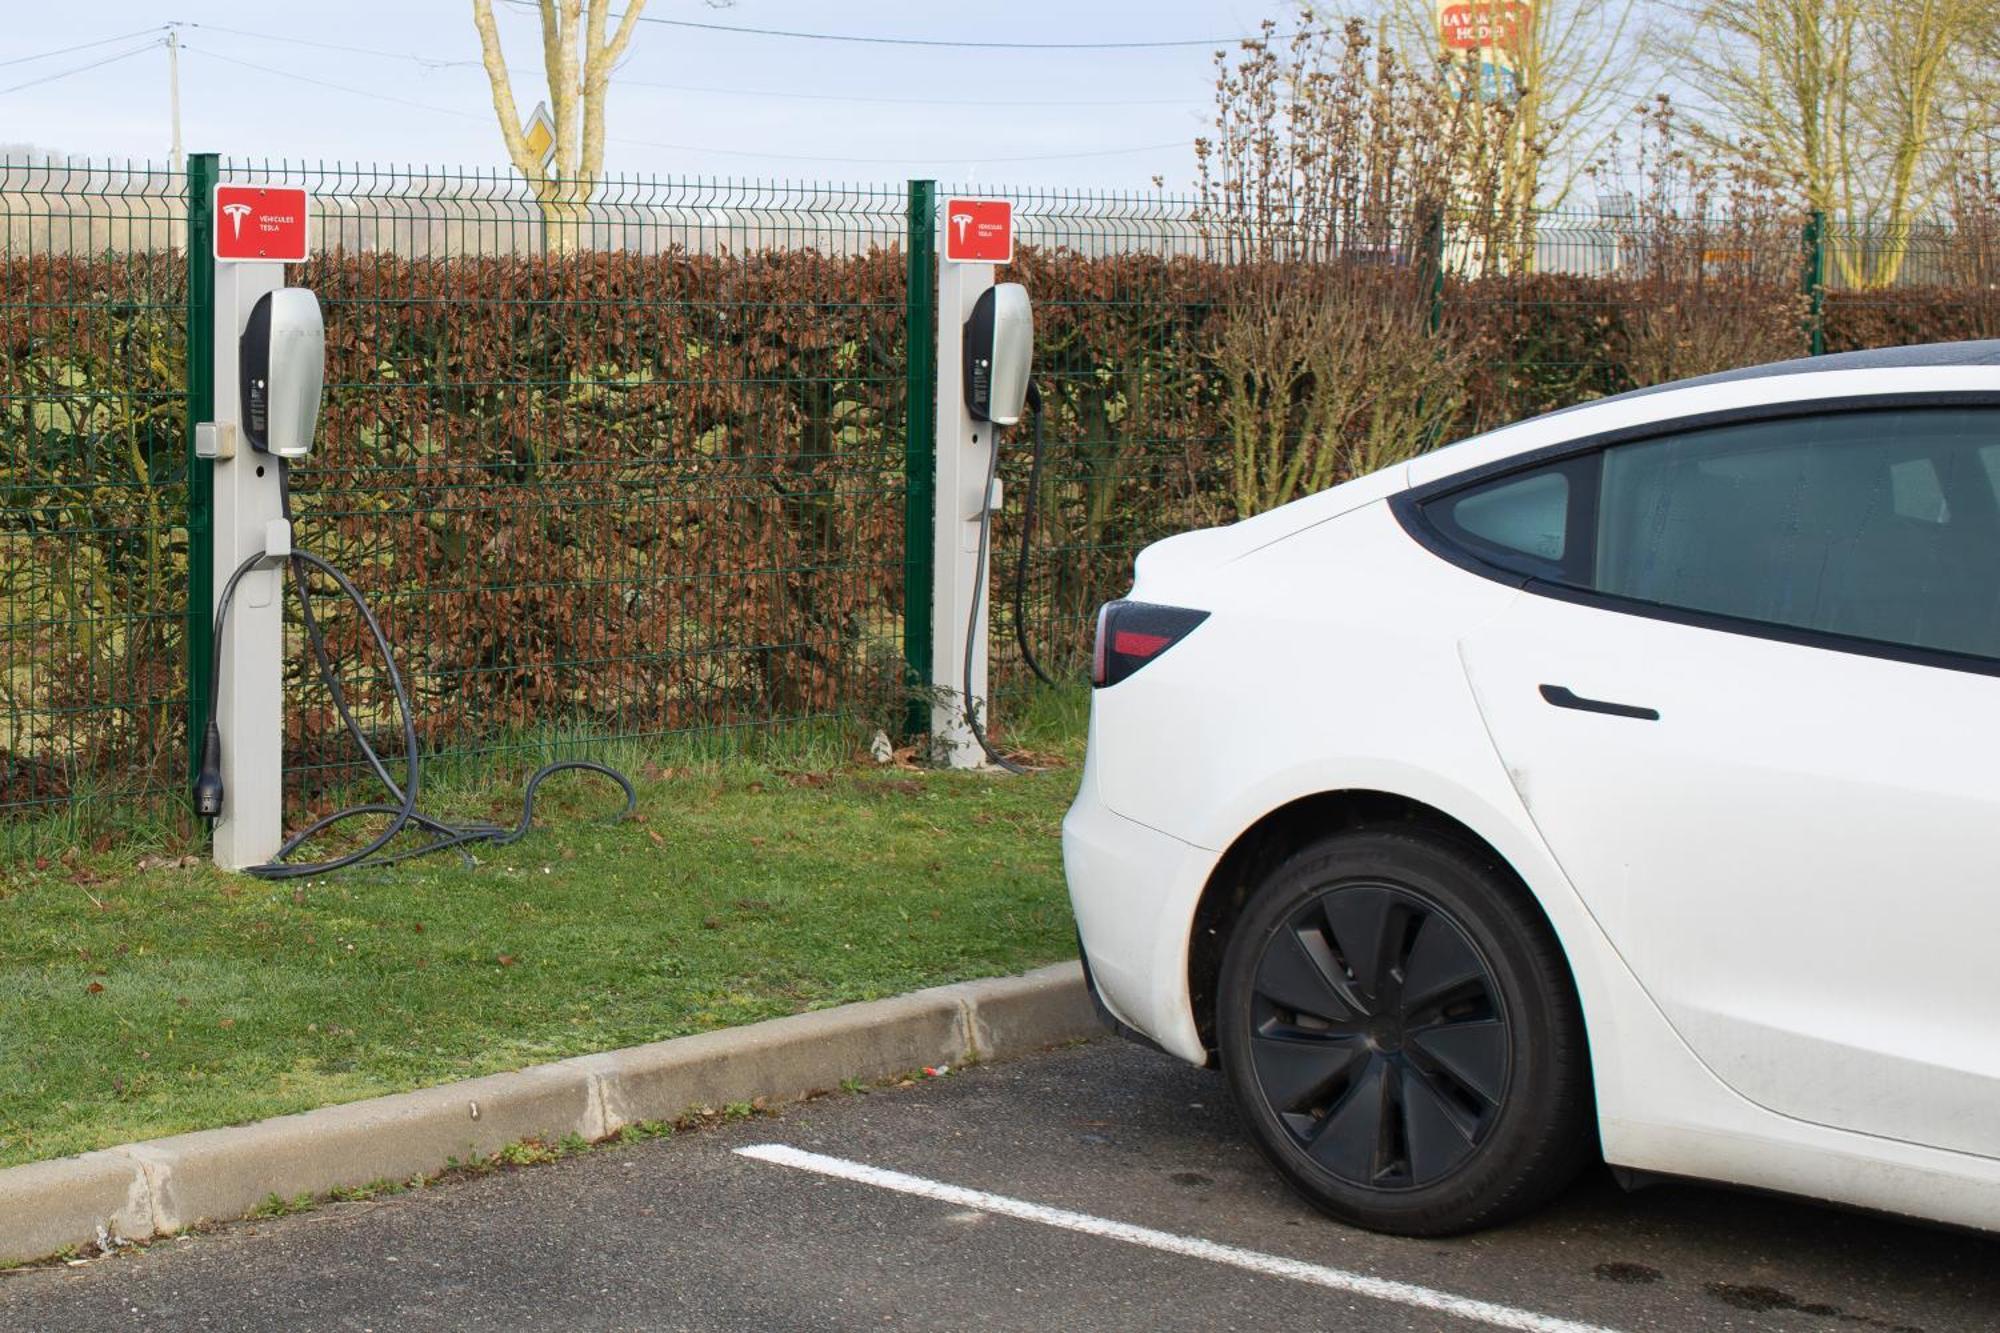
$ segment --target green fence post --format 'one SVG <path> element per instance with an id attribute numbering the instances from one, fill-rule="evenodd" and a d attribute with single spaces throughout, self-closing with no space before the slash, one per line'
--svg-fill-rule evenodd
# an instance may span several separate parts
<path id="1" fill-rule="evenodd" d="M 213 315 L 214 292 L 213 237 L 213 196 L 219 173 L 219 156 L 208 152 L 188 157 L 186 185 L 187 194 L 186 399 L 185 442 L 187 489 L 186 661 L 189 783 L 199 772 L 202 740 L 207 726 L 207 695 L 212 664 L 213 538 L 213 464 L 195 457 L 195 424 L 214 419 Z"/>
<path id="2" fill-rule="evenodd" d="M 904 724 L 906 736 L 929 730 L 930 704 L 917 687 L 927 688 L 932 675 L 932 626 L 935 454 L 935 222 L 936 182 L 912 179 L 908 184 L 905 323 L 906 347 L 906 395 L 903 645 L 907 676 L 913 687 Z"/>
<path id="3" fill-rule="evenodd" d="M 1825 353 L 1824 304 L 1825 266 L 1825 212 L 1813 209 L 1805 225 L 1803 240 L 1804 261 L 1803 270 L 1804 291 L 1808 301 L 1807 330 L 1810 356 L 1819 356 Z"/>

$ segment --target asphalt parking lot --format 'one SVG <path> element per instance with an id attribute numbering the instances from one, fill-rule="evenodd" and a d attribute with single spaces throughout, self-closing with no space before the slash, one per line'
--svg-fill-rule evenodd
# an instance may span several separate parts
<path id="1" fill-rule="evenodd" d="M 1241 1139 L 1220 1078 L 1111 1039 L 893 1089 L 824 1098 L 771 1116 L 394 1197 L 233 1227 L 85 1267 L 36 1270 L 0 1279 L 0 1329 L 169 1329 L 1342 1329 L 1607 1329 L 1956 1330 L 2000 1327 L 2000 1244 L 1993 1239 L 1744 1194 L 1674 1184 L 1626 1195 L 1598 1171 L 1548 1211 L 1503 1230 L 1444 1242 L 1387 1239 L 1338 1227 L 1293 1200 Z"/>

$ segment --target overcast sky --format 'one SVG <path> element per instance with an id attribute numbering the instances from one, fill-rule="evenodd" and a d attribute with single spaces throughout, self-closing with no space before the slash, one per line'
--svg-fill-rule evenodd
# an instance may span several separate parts
<path id="1" fill-rule="evenodd" d="M 721 9 L 703 0 L 651 0 L 647 17 L 862 36 L 968 41 L 1087 42 L 1202 40 L 1201 46 L 1114 50 L 979 50 L 806 40 L 642 23 L 609 97 L 607 173 L 878 181 L 930 175 L 946 181 L 1146 188 L 1157 174 L 1178 190 L 1192 180 L 1192 142 L 1212 118 L 1212 39 L 1251 32 L 1262 18 L 1292 12 L 1285 0 L 1009 0 L 983 5 L 742 0 Z M 1 142 L 84 156 L 166 160 L 169 144 L 167 52 L 156 43 L 167 20 L 182 20 L 181 107 L 185 150 L 272 158 L 485 167 L 504 163 L 467 0 L 98 0 L 90 5 L 15 2 L 0 40 Z M 545 95 L 535 13 L 499 0 L 502 34 L 523 112 Z M 40 59 L 26 58 L 107 38 L 122 39 Z"/>

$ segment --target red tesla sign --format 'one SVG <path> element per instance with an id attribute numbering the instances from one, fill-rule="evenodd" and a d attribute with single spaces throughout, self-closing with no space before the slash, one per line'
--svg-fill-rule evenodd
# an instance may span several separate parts
<path id="1" fill-rule="evenodd" d="M 1007 264 L 1013 259 L 1013 232 L 1011 220 L 1011 201 L 989 199 L 949 199 L 945 211 L 945 257 L 948 261 Z"/>
<path id="2" fill-rule="evenodd" d="M 308 256 L 309 195 L 302 188 L 219 184 L 215 191 L 215 259 L 226 261 L 303 262 Z"/>

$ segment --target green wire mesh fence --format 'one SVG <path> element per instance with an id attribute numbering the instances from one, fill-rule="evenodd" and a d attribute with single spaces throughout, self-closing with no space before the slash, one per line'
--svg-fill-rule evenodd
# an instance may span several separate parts
<path id="1" fill-rule="evenodd" d="M 1824 350 L 1835 351 L 1947 339 L 2000 336 L 2000 214 L 1970 207 L 1952 224 L 1921 222 L 1896 227 L 1829 221 L 1824 227 L 1824 252 L 1820 259 L 1826 285 Z"/>
<path id="2" fill-rule="evenodd" d="M 911 200 L 950 197 L 927 182 L 892 186 L 610 179 L 583 208 L 546 210 L 509 174 L 231 161 L 222 178 L 306 185 L 316 200 L 314 258 L 288 276 L 320 293 L 329 335 L 326 406 L 315 454 L 295 471 L 299 541 L 349 571 L 381 611 L 412 690 L 427 753 L 487 755 L 562 741 L 835 719 L 852 733 L 898 728 L 919 689 L 906 667 L 927 649 L 929 409 L 928 270 L 910 281 Z M 1010 272 L 1033 292 L 1047 443 L 1019 627 L 1044 665 L 1063 679 L 1083 674 L 1095 606 L 1129 588 L 1133 554 L 1162 535 L 1225 521 L 1282 497 L 1244 466 L 1246 443 L 1292 408 L 1244 394 L 1244 331 L 1299 314 L 1287 284 L 1369 305 L 1367 330 L 1404 339 L 1395 365 L 1448 368 L 1450 413 L 1424 427 L 1426 446 L 1518 416 L 1681 375 L 1804 352 L 2000 333 L 2000 230 L 1974 215 L 1892 231 L 1788 215 L 1677 219 L 1620 206 L 1538 215 L 1502 243 L 1467 218 L 1409 219 L 1370 245 L 1336 243 L 1313 271 L 1224 260 L 1223 224 L 1185 198 L 974 188 L 1015 201 L 1020 244 Z M 0 163 L 0 589 L 0 833 L 103 801 L 180 809 L 190 654 L 203 619 L 188 533 L 205 512 L 184 466 L 190 385 L 186 178 L 159 168 Z M 1025 422 L 1007 440 L 993 582 L 995 688 L 1004 698 L 1026 687 L 1012 610 L 1032 438 Z M 333 708 L 311 672 L 293 609 L 286 760 L 310 788 L 353 774 Z M 323 598 L 330 644 L 365 726 L 391 738 L 394 705 L 354 619 Z M 1345 444 L 1321 484 L 1368 468 L 1372 455 Z"/>
<path id="3" fill-rule="evenodd" d="M 42 163 L 0 165 L 0 549 L 0 824 L 21 812 L 63 810 L 92 798 L 138 804 L 178 786 L 184 772 L 183 614 L 188 553 L 186 472 L 182 444 L 185 368 L 184 184 L 181 177 L 156 167 Z"/>
<path id="4" fill-rule="evenodd" d="M 550 729 L 619 738 L 857 714 L 891 727 L 901 693 L 903 324 L 902 191 L 836 186 L 609 180 L 584 209 L 549 216 L 507 176 L 232 164 L 226 178 L 303 183 L 315 199 L 315 258 L 293 279 L 319 292 L 329 332 L 327 389 L 319 447 L 295 475 L 299 541 L 352 573 L 384 619 L 417 709 L 419 735 L 435 754 L 543 744 Z M 288 767 L 305 770 L 348 762 L 331 701 L 302 679 L 289 720 Z M 392 735 L 392 704 L 356 621 L 336 618 L 331 644 L 364 717 Z"/>

